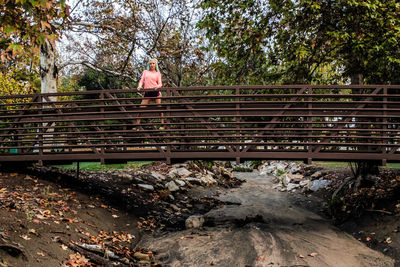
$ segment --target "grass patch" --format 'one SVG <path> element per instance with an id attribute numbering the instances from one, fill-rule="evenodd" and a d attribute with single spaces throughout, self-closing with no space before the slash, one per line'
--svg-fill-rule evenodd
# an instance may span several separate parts
<path id="1" fill-rule="evenodd" d="M 349 166 L 348 162 L 344 162 L 324 161 L 313 161 L 313 164 L 316 165 L 332 168 L 348 168 Z M 386 168 L 393 168 L 400 169 L 400 163 L 389 163 L 385 166 L 381 166 L 381 167 Z"/>
<path id="2" fill-rule="evenodd" d="M 154 163 L 151 161 L 131 161 L 126 163 L 120 164 L 103 164 L 103 165 L 99 162 L 80 162 L 80 170 L 87 171 L 91 171 L 95 172 L 102 171 L 119 170 L 128 169 L 139 169 L 143 167 L 152 165 Z M 76 161 L 74 163 L 66 165 L 52 165 L 50 166 L 62 169 L 71 169 L 76 170 L 77 166 L 77 165 Z"/>
<path id="3" fill-rule="evenodd" d="M 234 168 L 233 166 L 233 171 L 238 172 L 251 172 L 254 170 L 251 168 L 247 167 L 235 166 Z"/>
<path id="4" fill-rule="evenodd" d="M 313 161 L 312 164 L 315 165 L 327 167 L 332 168 L 345 168 L 349 167 L 348 162 L 342 162 L 326 161 Z"/>
<path id="5" fill-rule="evenodd" d="M 393 168 L 400 169 L 400 163 L 389 163 L 384 167 L 387 168 Z"/>

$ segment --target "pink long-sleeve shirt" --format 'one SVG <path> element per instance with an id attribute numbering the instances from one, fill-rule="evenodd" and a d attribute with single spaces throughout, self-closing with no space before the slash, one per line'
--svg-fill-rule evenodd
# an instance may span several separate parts
<path id="1" fill-rule="evenodd" d="M 161 74 L 160 72 L 153 72 L 148 70 L 144 70 L 140 81 L 138 87 L 141 88 L 144 82 L 144 88 L 158 88 L 162 87 L 162 83 Z"/>

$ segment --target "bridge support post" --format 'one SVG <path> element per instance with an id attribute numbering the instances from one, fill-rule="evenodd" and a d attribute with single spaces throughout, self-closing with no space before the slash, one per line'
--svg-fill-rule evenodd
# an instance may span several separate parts
<path id="1" fill-rule="evenodd" d="M 241 161 L 240 157 L 236 157 L 236 163 L 239 164 L 241 163 Z"/>
<path id="2" fill-rule="evenodd" d="M 306 164 L 311 165 L 312 163 L 312 158 L 307 158 L 305 161 Z"/>
<path id="3" fill-rule="evenodd" d="M 382 159 L 381 164 L 381 166 L 386 166 L 387 164 L 387 159 Z"/>
<path id="4" fill-rule="evenodd" d="M 166 163 L 167 165 L 171 165 L 171 157 L 167 157 L 166 159 Z"/>
<path id="5" fill-rule="evenodd" d="M 78 160 L 77 164 L 76 173 L 76 179 L 80 178 L 79 177 L 80 167 L 80 163 Z"/>

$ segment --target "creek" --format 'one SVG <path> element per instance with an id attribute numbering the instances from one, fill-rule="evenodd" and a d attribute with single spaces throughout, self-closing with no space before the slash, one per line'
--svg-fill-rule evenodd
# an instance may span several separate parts
<path id="1" fill-rule="evenodd" d="M 251 173 L 235 173 L 236 177 L 245 181 L 240 187 L 232 189 L 220 189 L 214 197 L 226 204 L 216 207 L 204 215 L 205 223 L 204 227 L 174 232 L 165 232 L 154 235 L 144 235 L 136 247 L 146 247 L 155 252 L 157 262 L 167 266 L 279 266 L 394 266 L 394 261 L 390 258 L 369 248 L 348 234 L 341 231 L 319 213 L 323 205 L 318 199 L 294 193 L 280 192 L 272 188 L 272 176 L 261 175 L 255 170 Z"/>

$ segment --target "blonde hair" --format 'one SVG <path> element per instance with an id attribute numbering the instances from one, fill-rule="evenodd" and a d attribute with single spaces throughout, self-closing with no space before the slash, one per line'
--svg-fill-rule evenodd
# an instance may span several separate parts
<path id="1" fill-rule="evenodd" d="M 150 70 L 150 62 L 153 61 L 155 62 L 156 66 L 155 70 L 158 72 L 159 72 L 158 61 L 156 58 L 153 58 L 149 59 L 149 60 L 147 64 L 147 68 L 145 69 Z"/>

